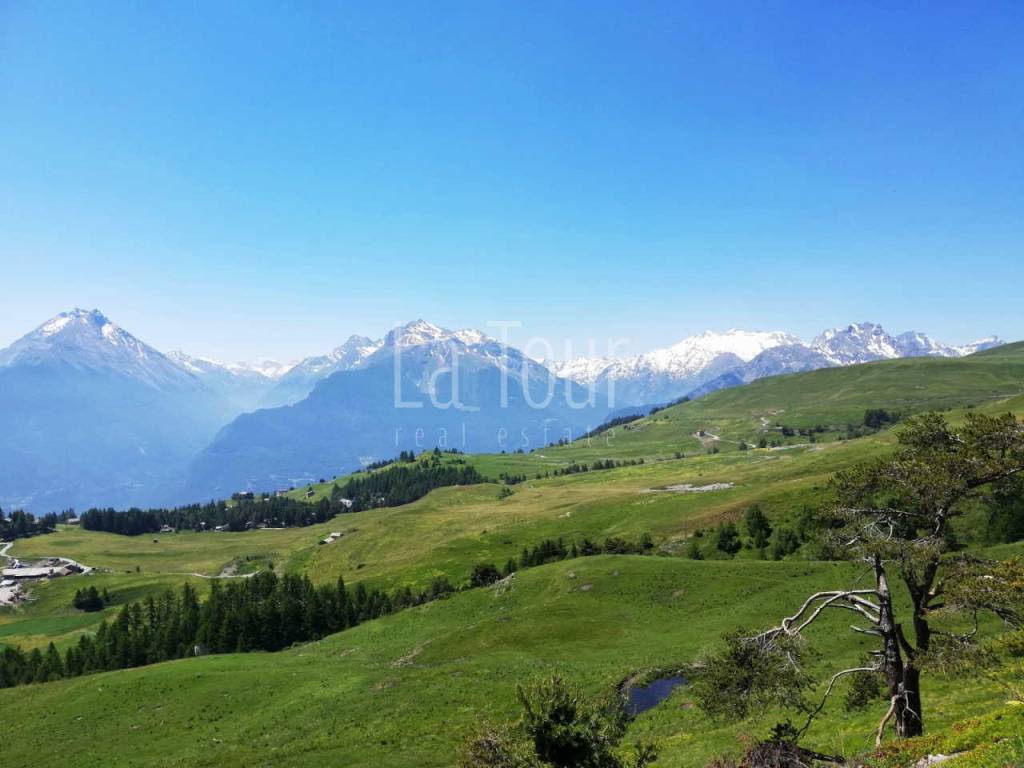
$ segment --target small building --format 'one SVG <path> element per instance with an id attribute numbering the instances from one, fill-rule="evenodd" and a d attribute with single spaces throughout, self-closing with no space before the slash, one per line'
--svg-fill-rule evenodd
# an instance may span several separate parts
<path id="1" fill-rule="evenodd" d="M 229 526 L 226 524 L 222 524 L 224 525 L 219 525 L 215 526 L 214 531 L 217 532 L 225 532 L 229 530 Z"/>
<path id="2" fill-rule="evenodd" d="M 253 491 L 239 491 L 234 495 L 237 500 L 252 500 L 256 497 Z"/>
<path id="3" fill-rule="evenodd" d="M 161 526 L 159 532 L 164 534 L 169 533 L 174 533 L 175 529 L 169 525 L 166 524 Z"/>
<path id="4" fill-rule="evenodd" d="M 55 576 L 64 576 L 69 574 L 70 570 L 64 567 L 43 566 L 45 567 L 24 567 L 3 569 L 0 578 L 17 580 L 47 578 Z"/>
<path id="5" fill-rule="evenodd" d="M 348 509 L 352 508 L 353 502 L 351 499 L 344 498 L 340 498 L 336 501 Z"/>
<path id="6" fill-rule="evenodd" d="M 314 489 L 310 488 L 306 490 L 305 494 L 305 498 L 309 498 L 314 497 L 315 493 Z"/>
<path id="7" fill-rule="evenodd" d="M 72 526 L 76 526 L 80 525 L 80 518 L 76 517 L 72 517 L 65 520 L 66 524 Z"/>

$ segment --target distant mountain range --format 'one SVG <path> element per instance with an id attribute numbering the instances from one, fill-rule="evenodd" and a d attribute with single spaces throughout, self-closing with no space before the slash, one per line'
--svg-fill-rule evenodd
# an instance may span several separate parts
<path id="1" fill-rule="evenodd" d="M 625 407 L 640 408 L 784 373 L 908 356 L 961 356 L 1002 343 L 994 336 L 957 348 L 912 331 L 892 337 L 876 324 L 860 323 L 823 332 L 808 344 L 785 332 L 706 332 L 660 350 L 622 359 L 582 358 L 565 363 L 539 363 L 473 329 L 450 331 L 420 320 L 398 327 L 379 340 L 354 335 L 329 353 L 286 365 L 273 362 L 229 365 L 180 352 L 160 353 L 98 312 L 75 309 L 56 316 L 0 352 L 0 507 L 43 511 L 71 506 L 175 503 L 223 495 L 239 489 L 272 489 L 355 469 L 363 463 L 436 444 L 469 451 L 526 450 L 581 433 Z"/>
<path id="2" fill-rule="evenodd" d="M 627 358 L 580 358 L 550 366 L 558 375 L 595 388 L 617 406 L 635 406 L 665 403 L 683 396 L 699 396 L 715 390 L 748 382 L 763 377 L 894 358 L 927 356 L 956 357 L 1000 345 L 1001 341 L 994 335 L 962 346 L 945 345 L 922 333 L 906 332 L 894 337 L 877 324 L 864 322 L 824 331 L 809 344 L 792 335 L 780 331 L 756 332 L 733 330 L 724 333 L 708 332 L 686 338 L 670 347 Z"/>

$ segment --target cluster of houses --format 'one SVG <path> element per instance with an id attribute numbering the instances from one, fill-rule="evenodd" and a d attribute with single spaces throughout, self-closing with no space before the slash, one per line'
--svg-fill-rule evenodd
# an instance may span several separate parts
<path id="1" fill-rule="evenodd" d="M 12 558 L 10 567 L 3 568 L 1 575 L 5 586 L 9 580 L 12 583 L 23 580 L 62 577 L 75 574 L 88 573 L 91 569 L 76 562 L 65 558 L 48 558 L 30 565 Z"/>
<path id="2" fill-rule="evenodd" d="M 13 605 L 23 599 L 25 595 L 22 585 L 26 581 L 45 579 L 88 573 L 91 569 L 67 558 L 49 558 L 30 564 L 18 560 L 14 558 L 9 558 L 9 566 L 0 570 L 0 606 Z"/>

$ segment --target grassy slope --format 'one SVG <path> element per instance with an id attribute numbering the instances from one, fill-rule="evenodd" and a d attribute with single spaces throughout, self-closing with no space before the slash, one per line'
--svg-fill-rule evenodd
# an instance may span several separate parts
<path id="1" fill-rule="evenodd" d="M 313 644 L 281 653 L 207 657 L 56 683 L 0 691 L 0 710 L 15 714 L 0 720 L 0 742 L 8 765 L 61 761 L 80 766 L 153 765 L 240 766 L 261 765 L 450 766 L 453 747 L 484 710 L 500 718 L 514 713 L 514 683 L 551 670 L 561 670 L 594 691 L 607 691 L 636 670 L 668 666 L 695 659 L 722 631 L 787 611 L 817 585 L 846 582 L 855 567 L 833 563 L 692 562 L 676 558 L 603 557 L 552 564 L 518 574 L 509 591 L 479 590 L 373 622 Z M 632 734 L 656 737 L 663 746 L 662 766 L 700 766 L 712 753 L 732 747 L 750 724 L 723 726 L 707 722 L 692 706 L 687 692 L 679 691 L 664 705 L 637 719 Z M 958 717 L 981 712 L 999 701 L 999 694 L 982 686 L 960 687 L 953 681 L 929 682 L 929 691 L 942 697 L 940 706 L 929 709 L 930 725 L 944 725 Z M 861 749 L 877 712 L 850 715 L 834 704 L 811 734 L 813 743 L 824 749 Z M 822 625 L 814 640 L 826 658 L 853 662 L 861 651 L 849 643 L 838 616 L 834 625 Z"/>
<path id="2" fill-rule="evenodd" d="M 514 495 L 499 500 L 499 486 L 491 484 L 440 489 L 409 505 L 343 516 L 323 524 L 305 528 L 228 533 L 183 533 L 130 537 L 61 528 L 57 533 L 18 542 L 11 552 L 26 557 L 60 553 L 95 567 L 154 576 L 195 572 L 214 575 L 232 561 L 275 562 L 277 568 L 307 570 L 314 579 L 332 582 L 339 574 L 350 580 L 367 580 L 387 586 L 402 583 L 423 584 L 439 574 L 458 582 L 464 580 L 475 562 L 492 561 L 499 564 L 548 537 L 574 540 L 587 536 L 599 540 L 612 534 L 635 539 L 646 530 L 667 544 L 723 518 L 736 518 L 753 500 L 761 503 L 778 518 L 788 517 L 818 496 L 831 473 L 855 460 L 884 451 L 893 436 L 882 434 L 868 438 L 783 451 L 759 450 L 730 452 L 525 482 L 514 487 Z M 734 482 L 732 489 L 707 493 L 651 493 L 647 490 L 680 483 L 699 485 Z M 343 531 L 343 539 L 327 546 L 317 544 L 330 531 Z"/>
<path id="3" fill-rule="evenodd" d="M 186 581 L 186 577 L 161 575 L 157 576 L 116 574 L 98 574 L 85 578 L 65 578 L 50 580 L 34 585 L 31 589 L 31 601 L 14 609 L 0 610 L 0 645 L 9 644 L 28 649 L 47 645 L 51 641 L 62 647 L 76 642 L 81 634 L 95 630 L 101 620 L 113 618 L 123 604 L 157 594 L 169 588 L 174 588 Z M 107 588 L 116 603 L 101 611 L 92 613 L 79 611 L 71 606 L 74 593 L 78 588 L 95 585 L 100 590 Z M 204 591 L 207 582 L 192 579 L 199 590 Z"/>

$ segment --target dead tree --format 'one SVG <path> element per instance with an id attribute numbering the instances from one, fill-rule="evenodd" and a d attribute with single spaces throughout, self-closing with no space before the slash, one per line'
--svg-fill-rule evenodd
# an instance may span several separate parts
<path id="1" fill-rule="evenodd" d="M 836 501 L 824 514 L 825 538 L 846 556 L 867 563 L 874 583 L 870 588 L 823 591 L 809 596 L 796 612 L 770 629 L 742 638 L 757 654 L 776 660 L 765 669 L 791 668 L 793 675 L 803 674 L 798 649 L 806 630 L 827 611 L 842 610 L 856 615 L 851 631 L 876 637 L 878 644 L 865 665 L 840 670 L 831 676 L 820 703 L 809 712 L 802 734 L 824 706 L 838 679 L 859 671 L 882 674 L 887 684 L 888 706 L 877 727 L 876 741 L 880 743 L 890 722 L 899 738 L 921 735 L 924 724 L 920 681 L 923 666 L 939 637 L 952 650 L 971 641 L 974 633 L 955 635 L 941 631 L 932 624 L 938 610 L 965 609 L 976 617 L 979 610 L 991 610 L 1008 622 L 1019 615 L 1011 605 L 1018 591 L 999 589 L 998 568 L 976 560 L 968 570 L 949 554 L 950 522 L 965 512 L 966 503 L 1024 471 L 1024 425 L 1010 414 L 996 419 L 971 413 L 962 428 L 954 429 L 938 413 L 912 418 L 898 436 L 898 446 L 893 456 L 861 465 L 834 478 Z M 901 622 L 893 603 L 891 581 L 901 581 L 909 594 L 911 607 Z M 963 590 L 963 580 L 989 568 L 981 577 L 991 591 Z M 957 596 L 947 601 L 947 592 Z"/>

